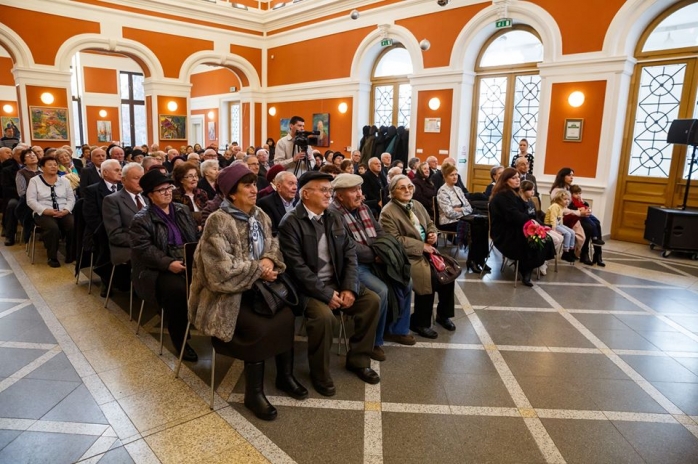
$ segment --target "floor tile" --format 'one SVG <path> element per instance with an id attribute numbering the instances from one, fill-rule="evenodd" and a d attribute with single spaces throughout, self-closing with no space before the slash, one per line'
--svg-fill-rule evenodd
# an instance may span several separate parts
<path id="1" fill-rule="evenodd" d="M 103 424 L 108 425 L 109 423 L 99 407 L 90 394 L 85 385 L 80 385 L 57 405 L 41 418 L 41 420 Z"/>
<path id="2" fill-rule="evenodd" d="M 27 298 L 26 293 L 14 274 L 7 274 L 9 275 L 0 276 L 0 298 Z"/>
<path id="3" fill-rule="evenodd" d="M 129 454 L 123 446 L 116 448 L 111 450 L 104 454 L 102 458 L 97 462 L 100 464 L 130 464 L 134 462 Z"/>
<path id="4" fill-rule="evenodd" d="M 542 419 L 543 424 L 558 448 L 566 462 L 570 464 L 605 463 L 643 463 L 645 462 L 610 421 L 582 420 Z"/>
<path id="5" fill-rule="evenodd" d="M 694 375 L 698 375 L 698 357 L 675 357 L 674 359 L 682 365 L 691 371 Z"/>
<path id="6" fill-rule="evenodd" d="M 644 378 L 650 382 L 671 380 L 673 382 L 679 382 L 698 383 L 698 376 L 694 374 L 683 366 L 677 361 L 669 357 L 643 356 L 622 356 L 622 359 L 626 362 Z M 698 405 L 698 396 L 696 400 Z"/>
<path id="7" fill-rule="evenodd" d="M 686 329 L 695 333 L 698 333 L 698 315 L 695 316 L 691 315 L 686 315 L 684 316 L 669 316 L 669 320 L 670 319 L 679 324 Z"/>
<path id="8" fill-rule="evenodd" d="M 698 352 L 698 343 L 681 333 L 675 332 L 659 332 L 638 330 L 637 332 L 663 351 L 675 351 Z"/>
<path id="9" fill-rule="evenodd" d="M 0 451 L 4 448 L 20 435 L 23 431 L 13 430 L 0 430 Z"/>
<path id="10" fill-rule="evenodd" d="M 694 266 L 683 265 L 676 263 L 672 263 L 672 265 L 676 268 L 693 276 L 698 277 L 698 267 Z"/>
<path id="11" fill-rule="evenodd" d="M 469 283 L 464 287 L 464 292 L 471 305 L 476 306 L 493 306 L 516 307 L 541 307 L 546 308 L 550 306 L 543 298 L 534 291 L 529 288 L 519 284 L 517 288 L 513 288 L 513 283 L 494 283 L 485 281 Z"/>
<path id="12" fill-rule="evenodd" d="M 590 269 L 590 271 L 612 285 L 633 285 L 654 286 L 658 285 L 657 282 L 649 280 L 637 278 L 611 272 L 601 271 L 597 269 Z M 626 262 L 621 264 L 627 264 Z M 616 262 L 621 262 L 619 261 L 613 261 Z"/>
<path id="13" fill-rule="evenodd" d="M 0 394 L 0 417 L 13 418 L 39 419 L 61 401 L 76 388 L 80 385 L 79 383 L 36 379 L 20 379 Z"/>
<path id="14" fill-rule="evenodd" d="M 698 314 L 698 294 L 685 290 L 672 290 L 641 288 L 627 288 L 622 290 L 646 304 L 656 311 L 662 313 L 673 313 Z"/>
<path id="15" fill-rule="evenodd" d="M 632 329 L 636 331 L 672 332 L 677 332 L 677 329 L 657 318 L 659 317 L 643 315 L 633 315 L 617 314 L 616 317 L 622 322 Z"/>
<path id="16" fill-rule="evenodd" d="M 630 380 L 607 379 L 575 378 L 568 380 L 574 384 L 596 403 L 596 410 L 611 411 L 620 411 L 629 412 L 666 414 L 668 412 L 662 407 L 634 382 Z"/>
<path id="17" fill-rule="evenodd" d="M 432 327 L 438 334 L 438 338 L 429 341 L 436 343 L 450 343 L 473 344 L 479 344 L 480 340 L 468 318 L 462 311 L 456 308 L 456 316 L 452 320 L 456 326 L 456 330 L 452 332 L 445 329 L 438 324 L 433 324 Z M 415 336 L 419 338 L 423 337 Z"/>
<path id="18" fill-rule="evenodd" d="M 689 415 L 698 415 L 698 383 L 672 382 L 667 382 L 655 381 L 651 383 L 656 388 L 673 403 L 681 409 L 685 413 Z"/>
<path id="19" fill-rule="evenodd" d="M 694 463 L 698 454 L 698 439 L 679 424 L 661 424 L 613 421 L 615 426 L 643 459 L 649 463 L 676 464 Z"/>
<path id="20" fill-rule="evenodd" d="M 604 310 L 627 311 L 638 311 L 642 309 L 619 294 L 608 288 L 602 287 L 594 287 L 592 292 L 589 287 L 582 287 L 570 285 L 556 292 L 552 292 L 551 295 L 561 306 L 567 309 L 591 309 Z"/>
<path id="21" fill-rule="evenodd" d="M 534 376 L 558 376 L 564 379 L 576 377 L 585 378 L 628 380 L 628 376 L 603 355 L 589 354 L 557 353 L 538 353 L 502 352 L 502 355 L 512 371 L 517 376 L 521 375 Z"/>
<path id="22" fill-rule="evenodd" d="M 410 459 L 414 462 L 454 463 L 465 462 L 463 457 L 467 447 L 463 439 L 462 432 L 459 428 L 456 416 L 445 415 L 425 414 L 391 413 L 385 411 L 382 415 L 383 435 L 383 448 L 384 460 L 385 464 L 405 462 L 404 459 Z"/>
<path id="23" fill-rule="evenodd" d="M 74 435 L 28 431 L 23 433 L 7 446 L 0 451 L 0 462 L 17 464 L 32 463 L 68 464 L 77 461 L 98 437 L 83 435 Z"/>
<path id="24" fill-rule="evenodd" d="M 0 347 L 0 377 L 9 377 L 11 376 L 21 369 L 46 353 L 46 350 L 11 348 L 4 348 Z"/>
<path id="25" fill-rule="evenodd" d="M 99 376 L 116 400 L 162 385 L 172 384 L 174 382 L 172 371 L 158 358 L 153 357 L 129 363 L 119 367 L 100 373 Z"/>
<path id="26" fill-rule="evenodd" d="M 551 377 L 520 375 L 516 375 L 516 379 L 531 404 L 533 408 L 548 409 L 596 410 L 597 406 L 593 399 L 593 396 L 583 389 L 577 383 L 558 377 Z"/>
<path id="27" fill-rule="evenodd" d="M 48 361 L 27 375 L 26 378 L 52 380 L 58 380 L 74 382 L 80 382 L 81 379 L 64 353 L 59 353 Z"/>
<path id="28" fill-rule="evenodd" d="M 596 314 L 576 313 L 572 316 L 589 329 L 622 330 L 628 330 L 629 328 L 617 315 L 609 314 Z"/>
<path id="29" fill-rule="evenodd" d="M 259 420 L 240 403 L 232 406 L 294 460 L 300 464 L 305 463 L 354 463 L 358 464 L 363 462 L 364 411 L 321 409 L 277 406 L 278 419 L 271 422 Z M 384 423 L 384 450 L 386 428 Z"/>
<path id="30" fill-rule="evenodd" d="M 661 350 L 639 334 L 634 331 L 629 329 L 625 330 L 590 329 L 590 331 L 611 349 L 626 350 L 636 350 L 659 351 Z"/>
<path id="31" fill-rule="evenodd" d="M 457 374 L 439 375 L 439 381 L 443 386 L 448 400 L 448 404 L 458 406 L 478 406 L 501 407 L 515 407 L 515 404 L 499 375 Z M 409 400 L 409 402 L 414 402 L 414 400 Z"/>

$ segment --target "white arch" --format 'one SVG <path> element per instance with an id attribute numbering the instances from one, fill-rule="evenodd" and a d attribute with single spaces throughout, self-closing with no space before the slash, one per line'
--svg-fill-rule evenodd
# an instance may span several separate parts
<path id="1" fill-rule="evenodd" d="M 475 68 L 477 57 L 484 44 L 497 30 L 494 25 L 495 21 L 501 17 L 501 10 L 494 5 L 490 5 L 475 15 L 463 28 L 455 41 L 450 60 L 450 68 L 459 70 L 472 72 Z M 515 24 L 525 24 L 536 30 L 542 40 L 544 56 L 543 61 L 549 63 L 559 60 L 562 50 L 562 38 L 558 25 L 552 16 L 544 9 L 530 2 L 511 2 L 508 7 L 508 15 Z"/>
<path id="2" fill-rule="evenodd" d="M 87 49 L 100 49 L 115 53 L 119 53 L 137 58 L 147 67 L 150 74 L 150 79 L 160 80 L 164 79 L 164 72 L 162 66 L 157 57 L 149 48 L 142 44 L 133 40 L 121 38 L 107 38 L 98 34 L 80 34 L 65 41 L 58 50 L 55 63 L 60 71 L 69 72 L 73 56 L 82 50 Z"/>
<path id="3" fill-rule="evenodd" d="M 14 60 L 14 67 L 27 68 L 34 64 L 33 56 L 30 49 L 17 33 L 4 24 L 0 23 L 0 42 L 7 50 Z"/>
<path id="4" fill-rule="evenodd" d="M 261 86 L 260 77 L 252 64 L 245 59 L 237 55 L 231 54 L 223 54 L 210 51 L 200 51 L 189 56 L 183 63 L 180 69 L 179 78 L 180 82 L 188 82 L 192 73 L 197 66 L 203 64 L 212 64 L 224 67 L 233 67 L 238 69 L 245 73 L 251 90 L 259 90 Z"/>
<path id="5" fill-rule="evenodd" d="M 655 18 L 665 10 L 678 2 L 678 0 L 627 0 L 614 17 L 607 31 L 603 45 L 603 51 L 610 56 L 622 56 L 633 57 L 635 52 L 635 48 L 642 34 L 653 20 Z"/>
<path id="6" fill-rule="evenodd" d="M 364 82 L 370 82 L 372 72 L 375 61 L 382 49 L 380 45 L 380 41 L 383 37 L 383 32 L 378 28 L 366 36 L 356 49 L 351 67 L 350 76 L 352 80 Z M 403 45 L 408 52 L 412 62 L 414 75 L 418 75 L 422 73 L 424 69 L 422 52 L 416 39 L 412 33 L 407 29 L 401 26 L 393 25 L 389 25 L 387 30 L 389 38 L 392 38 Z"/>

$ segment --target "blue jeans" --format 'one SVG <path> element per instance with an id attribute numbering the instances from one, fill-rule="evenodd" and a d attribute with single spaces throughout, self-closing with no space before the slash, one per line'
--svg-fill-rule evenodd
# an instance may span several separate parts
<path id="1" fill-rule="evenodd" d="M 363 285 L 377 294 L 380 300 L 380 315 L 376 333 L 375 346 L 383 346 L 383 335 L 386 330 L 386 326 L 388 306 L 388 288 L 386 284 L 371 272 L 371 266 L 366 264 L 358 264 L 358 274 L 359 280 Z M 412 281 L 409 286 L 405 291 L 405 298 L 402 299 L 403 306 L 399 308 L 399 317 L 397 321 L 392 321 L 386 332 L 397 335 L 408 335 L 409 329 L 412 288 Z"/>

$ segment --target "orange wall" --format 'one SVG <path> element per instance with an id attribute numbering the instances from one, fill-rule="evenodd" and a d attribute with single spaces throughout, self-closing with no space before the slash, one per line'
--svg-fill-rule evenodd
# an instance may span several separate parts
<path id="1" fill-rule="evenodd" d="M 599 51 L 603 49 L 603 43 L 608 27 L 620 8 L 626 0 L 589 0 L 579 1 L 541 0 L 527 0 L 544 8 L 556 21 L 561 31 L 563 50 L 563 54 L 572 54 Z"/>
<path id="2" fill-rule="evenodd" d="M 27 116 L 29 116 L 30 107 L 36 106 L 39 107 L 69 108 L 68 101 L 67 89 L 61 88 L 26 85 L 27 103 Z M 59 147 L 71 143 L 67 141 L 36 140 L 32 138 L 31 145 L 39 145 L 43 147 Z M 54 97 L 54 102 L 49 105 L 44 104 L 39 97 L 45 92 L 50 92 Z M 68 124 L 72 127 L 73 123 L 69 115 Z M 72 130 L 69 130 L 68 139 L 72 139 Z M 26 139 L 23 135 L 25 141 Z"/>
<path id="3" fill-rule="evenodd" d="M 111 140 L 121 140 L 120 131 L 119 107 L 91 106 L 86 106 L 85 122 L 87 127 L 87 143 L 91 144 L 106 144 L 106 142 L 101 142 L 98 140 L 97 121 L 110 121 L 111 123 L 112 136 Z M 99 114 L 99 111 L 103 109 L 107 111 L 107 116 L 102 118 Z"/>
<path id="4" fill-rule="evenodd" d="M 242 105 L 241 124 L 242 122 L 241 137 L 241 145 L 244 151 L 250 144 L 254 143 L 250 140 L 250 136 L 249 134 L 251 121 L 250 120 L 250 103 L 243 103 Z"/>
<path id="5" fill-rule="evenodd" d="M 187 98 L 163 96 L 161 95 L 157 97 L 157 108 L 158 132 L 155 139 L 159 140 L 159 115 L 188 115 Z M 177 109 L 174 111 L 170 111 L 167 107 L 168 102 L 175 101 L 177 104 Z M 186 141 L 186 139 L 167 139 L 165 140 L 160 140 L 160 143 L 169 142 L 175 140 L 179 141 L 183 140 Z M 187 137 L 189 130 L 189 121 L 187 121 Z"/>
<path id="6" fill-rule="evenodd" d="M 269 49 L 268 54 L 268 85 L 273 86 L 348 77 L 350 73 L 351 64 L 355 51 L 361 42 L 376 27 L 367 27 L 356 30 L 331 35 L 305 41 L 302 45 L 297 43 Z"/>
<path id="7" fill-rule="evenodd" d="M 449 150 L 451 135 L 451 122 L 453 91 L 452 89 L 438 90 L 422 91 L 418 92 L 417 116 L 416 149 L 422 149 L 423 153 L 416 155 L 423 160 L 430 156 L 436 156 L 440 163 L 447 155 L 439 155 L 439 150 Z M 428 133 L 424 132 L 425 126 L 425 118 L 441 118 L 441 133 Z M 429 100 L 435 97 L 439 98 L 441 102 L 440 107 L 436 110 L 431 110 L 428 106 Z M 410 158 L 412 153 L 416 153 L 416 150 L 410 150 Z M 455 154 L 451 154 L 451 157 L 456 158 Z"/>
<path id="8" fill-rule="evenodd" d="M 191 75 L 190 81 L 192 85 L 191 94 L 191 98 L 213 95 L 226 94 L 230 92 L 230 87 L 235 86 L 239 90 L 241 87 L 240 81 L 234 73 L 227 69 L 220 69 Z"/>
<path id="9" fill-rule="evenodd" d="M 396 25 L 403 26 L 412 32 L 417 40 L 428 39 L 431 44 L 430 50 L 423 52 L 424 68 L 445 66 L 449 65 L 453 46 L 457 37 L 465 25 L 469 21 L 480 11 L 489 5 L 488 2 L 475 5 L 453 9 L 396 21 Z"/>
<path id="10" fill-rule="evenodd" d="M 551 103 L 544 173 L 554 175 L 563 167 L 569 167 L 575 170 L 575 176 L 595 178 L 599 153 L 600 138 L 607 81 L 587 81 L 585 82 L 559 83 L 552 85 Z M 582 130 L 582 142 L 567 142 L 563 141 L 565 118 L 580 118 L 584 119 Z M 568 100 L 569 94 L 574 91 L 582 91 L 585 95 L 585 102 L 580 108 L 574 108 L 569 105 Z"/>
<path id="11" fill-rule="evenodd" d="M 252 64 L 256 71 L 261 83 L 262 69 L 262 50 L 254 48 L 243 46 L 231 44 L 230 47 L 230 53 L 233 54 L 238 55 L 244 58 Z"/>
<path id="12" fill-rule="evenodd" d="M 114 69 L 108 69 L 89 67 L 83 67 L 83 71 L 85 91 L 89 92 L 111 94 L 118 94 L 117 79 L 117 71 Z"/>
<path id="13" fill-rule="evenodd" d="M 314 113 L 330 113 L 330 119 L 330 146 L 317 148 L 323 152 L 328 149 L 344 152 L 346 147 L 351 145 L 353 132 L 352 121 L 353 101 L 351 97 L 342 98 L 276 103 L 269 103 L 268 107 L 274 106 L 277 111 L 275 116 L 266 115 L 267 119 L 267 134 L 263 134 L 260 138 L 262 142 L 271 137 L 278 142 L 280 135 L 280 120 L 284 118 L 289 119 L 295 115 L 304 117 L 306 130 L 312 130 L 312 119 Z M 343 114 L 339 112 L 338 107 L 341 102 L 347 102 L 348 108 L 347 112 Z"/>
<path id="14" fill-rule="evenodd" d="M 204 115 L 204 123 L 203 127 L 204 137 L 204 141 L 201 145 L 205 148 L 213 142 L 218 142 L 220 137 L 219 114 L 219 110 L 216 108 L 206 109 L 192 110 L 191 113 L 193 115 Z M 208 137 L 208 125 L 210 122 L 214 122 L 216 127 L 215 137 L 212 139 Z M 211 110 L 214 114 L 214 118 L 209 120 L 208 114 Z M 200 143 L 202 142 L 195 141 L 195 143 Z"/>
<path id="15" fill-rule="evenodd" d="M 141 43 L 153 51 L 162 65 L 165 77 L 178 78 L 183 62 L 191 55 L 199 51 L 208 50 L 213 50 L 213 42 L 205 40 L 195 39 L 187 37 L 123 27 L 123 37 L 127 39 L 131 39 Z"/>
<path id="16" fill-rule="evenodd" d="M 100 33 L 100 23 L 86 21 L 0 5 L 0 17 L 5 25 L 16 32 L 30 48 L 34 59 L 37 64 L 54 65 L 56 54 L 60 46 L 68 39 L 74 36 L 85 33 Z"/>
<path id="17" fill-rule="evenodd" d="M 15 101 L 10 101 L 0 100 L 0 115 L 4 117 L 18 117 L 19 114 L 17 102 Z M 7 104 L 9 104 L 13 108 L 11 112 L 7 113 L 3 110 L 3 106 Z M 21 126 L 19 130 L 22 130 Z"/>
<path id="18" fill-rule="evenodd" d="M 14 65 L 12 59 L 8 57 L 0 57 L 0 85 L 14 86 L 15 84 L 14 77 L 12 73 L 12 69 Z"/>

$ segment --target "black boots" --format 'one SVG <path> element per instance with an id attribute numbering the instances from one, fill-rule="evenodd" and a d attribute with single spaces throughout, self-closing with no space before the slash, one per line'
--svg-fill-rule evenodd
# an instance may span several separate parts
<path id="1" fill-rule="evenodd" d="M 293 375 L 293 367 L 294 353 L 292 349 L 288 351 L 277 355 L 276 360 L 277 373 L 276 380 L 276 388 L 286 393 L 294 399 L 302 400 L 308 397 L 308 390 L 297 381 Z"/>
<path id="2" fill-rule="evenodd" d="M 605 267 L 605 263 L 603 262 L 602 255 L 602 247 L 600 246 L 596 246 L 596 245 L 593 247 L 594 251 L 593 260 L 593 264 L 597 264 L 600 267 Z"/>
<path id="3" fill-rule="evenodd" d="M 564 251 L 561 256 L 562 260 L 570 263 L 574 263 L 576 260 L 576 258 L 573 250 L 567 250 L 569 251 Z"/>
<path id="4" fill-rule="evenodd" d="M 263 384 L 264 382 L 264 361 L 255 363 L 245 362 L 244 372 L 245 376 L 245 388 L 244 405 L 254 413 L 260 419 L 269 421 L 274 420 L 277 416 L 277 410 L 268 401 L 264 394 Z"/>
<path id="5" fill-rule="evenodd" d="M 532 271 L 530 270 L 528 271 L 522 271 L 521 274 L 522 278 L 522 282 L 525 286 L 529 287 L 533 287 L 533 283 L 531 281 Z"/>

